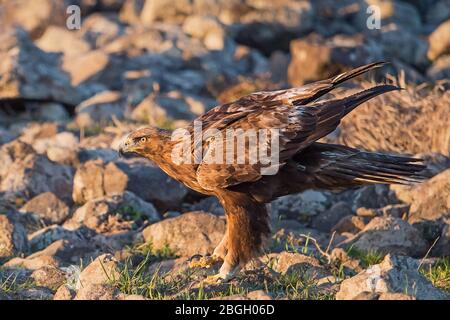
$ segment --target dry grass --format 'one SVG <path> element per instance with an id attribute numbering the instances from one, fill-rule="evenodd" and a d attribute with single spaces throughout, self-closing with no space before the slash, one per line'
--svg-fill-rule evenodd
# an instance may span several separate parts
<path id="1" fill-rule="evenodd" d="M 421 86 L 415 87 L 406 85 L 406 90 L 391 92 L 363 104 L 356 110 L 348 115 L 342 122 L 338 134 L 324 139 L 330 142 L 337 143 L 373 151 L 384 151 L 414 154 L 436 152 L 447 156 L 450 155 L 450 91 L 446 90 L 450 84 L 449 82 L 441 82 L 432 87 Z M 375 84 L 366 82 L 361 84 L 365 89 Z M 347 90 L 344 94 L 349 94 Z"/>

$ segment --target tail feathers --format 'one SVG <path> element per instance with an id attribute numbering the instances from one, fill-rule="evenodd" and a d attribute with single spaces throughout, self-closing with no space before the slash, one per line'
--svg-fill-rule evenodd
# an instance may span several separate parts
<path id="1" fill-rule="evenodd" d="M 347 187 L 368 184 L 412 184 L 421 182 L 427 178 L 422 172 L 426 167 L 420 163 L 421 159 L 390 155 L 372 152 L 359 151 L 359 150 L 338 145 L 323 144 L 315 143 L 312 147 L 318 162 L 318 166 L 314 168 L 314 176 L 317 183 L 325 185 L 322 187 Z"/>
<path id="2" fill-rule="evenodd" d="M 300 93 L 303 93 L 298 95 L 298 97 L 292 97 L 293 103 L 295 105 L 305 105 L 314 101 L 320 97 L 331 91 L 340 84 L 374 69 L 384 66 L 388 62 L 377 62 L 365 65 L 340 74 L 336 76 L 329 79 L 312 83 L 301 87 Z M 295 94 L 296 90 L 295 88 L 291 89 Z M 304 95 L 304 91 L 305 92 L 309 92 L 308 95 Z"/>

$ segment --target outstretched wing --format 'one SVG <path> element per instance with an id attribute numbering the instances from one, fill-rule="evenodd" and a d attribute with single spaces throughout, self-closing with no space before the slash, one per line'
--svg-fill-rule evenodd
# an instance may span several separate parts
<path id="1" fill-rule="evenodd" d="M 197 178 L 201 186 L 206 189 L 224 188 L 245 182 L 256 181 L 266 172 L 276 172 L 276 168 L 283 165 L 285 161 L 312 143 L 333 131 L 338 125 L 343 117 L 360 104 L 379 94 L 398 89 L 396 86 L 382 85 L 358 93 L 345 98 L 317 103 L 309 106 L 279 104 L 267 105 L 261 107 L 256 104 L 236 106 L 233 112 L 224 112 L 221 118 L 217 113 L 217 121 L 213 121 L 208 117 L 207 129 L 212 129 L 213 135 L 202 145 L 205 150 L 203 161 L 197 168 Z M 262 145 L 266 156 L 277 152 L 276 162 L 266 163 L 261 160 Z M 250 142 L 249 134 L 257 135 L 257 146 Z M 275 158 L 268 156 L 266 160 L 271 161 Z M 277 141 L 273 140 L 273 135 L 277 136 Z M 262 129 L 265 135 L 259 135 Z M 233 153 L 233 157 L 226 156 Z"/>

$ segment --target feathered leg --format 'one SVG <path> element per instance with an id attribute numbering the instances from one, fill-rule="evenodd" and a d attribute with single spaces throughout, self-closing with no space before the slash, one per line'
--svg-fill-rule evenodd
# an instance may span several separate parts
<path id="1" fill-rule="evenodd" d="M 218 274 L 207 279 L 207 282 L 227 281 L 234 277 L 236 273 L 250 261 L 258 256 L 261 252 L 265 238 L 269 235 L 270 231 L 268 215 L 265 204 L 257 202 L 250 196 L 246 194 L 227 190 L 228 191 L 221 191 L 218 196 L 225 210 L 227 219 L 227 232 L 225 240 L 226 254 L 222 265 Z M 224 248 L 219 246 L 217 250 L 220 251 Z"/>

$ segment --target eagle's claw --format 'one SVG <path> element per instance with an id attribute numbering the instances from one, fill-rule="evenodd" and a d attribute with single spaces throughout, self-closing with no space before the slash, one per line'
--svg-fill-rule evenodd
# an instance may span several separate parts
<path id="1" fill-rule="evenodd" d="M 192 268 L 198 267 L 203 268 L 209 268 L 215 264 L 222 261 L 222 259 L 215 255 L 211 255 L 213 256 L 207 255 L 209 256 L 200 256 L 198 259 L 197 256 L 193 257 L 191 261 L 189 263 L 189 267 Z"/>

